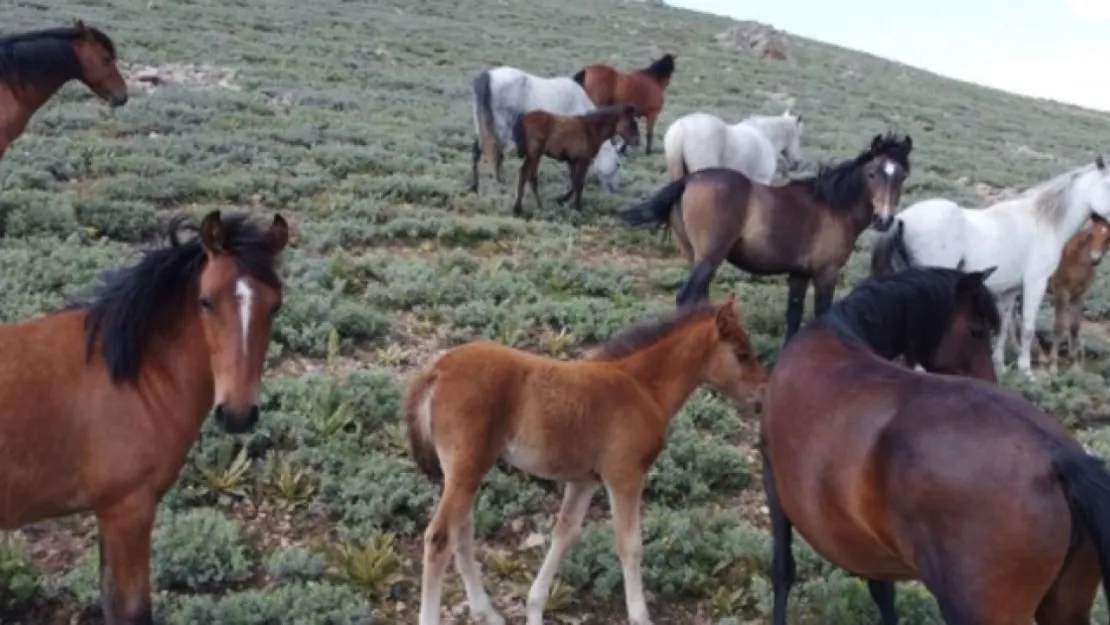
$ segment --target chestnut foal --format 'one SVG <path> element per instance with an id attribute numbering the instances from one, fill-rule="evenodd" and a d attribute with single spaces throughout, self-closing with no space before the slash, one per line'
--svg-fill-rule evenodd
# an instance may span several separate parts
<path id="1" fill-rule="evenodd" d="M 632 625 L 650 624 L 642 587 L 640 509 L 645 476 L 664 445 L 671 418 L 699 386 L 708 385 L 736 402 L 746 401 L 767 378 L 738 315 L 733 295 L 724 304 L 690 307 L 625 330 L 585 358 L 568 362 L 528 353 L 487 341 L 477 341 L 446 351 L 413 378 L 403 405 L 414 459 L 422 472 L 437 481 L 445 476 L 442 496 L 425 534 L 420 625 L 438 625 L 444 575 L 454 553 L 456 568 L 463 580 L 472 617 L 487 625 L 503 625 L 505 619 L 494 609 L 480 579 L 473 534 L 473 505 L 482 479 L 499 457 L 517 468 L 542 478 L 565 481 L 564 497 L 553 532 L 551 546 L 527 597 L 527 625 L 539 625 L 554 577 L 568 549 L 577 541 L 593 494 L 603 483 L 607 490 L 614 523 L 616 546 L 622 565 L 627 612 Z"/>

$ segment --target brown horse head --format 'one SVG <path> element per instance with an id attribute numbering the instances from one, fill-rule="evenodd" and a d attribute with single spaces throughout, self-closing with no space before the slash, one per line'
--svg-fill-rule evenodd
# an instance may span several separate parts
<path id="1" fill-rule="evenodd" d="M 122 106 L 128 99 L 127 85 L 118 68 L 115 45 L 109 37 L 98 29 L 88 27 L 79 19 L 74 26 L 73 49 L 79 64 L 81 73 L 78 78 L 98 96 L 114 107 Z"/>
<path id="2" fill-rule="evenodd" d="M 900 141 L 889 133 L 884 137 L 881 133 L 874 136 L 869 151 L 861 156 L 868 160 L 863 169 L 874 212 L 872 218 L 872 228 L 883 233 L 889 229 L 900 206 L 903 184 L 910 172 L 909 155 L 912 149 L 912 140 L 908 135 Z"/>
<path id="3" fill-rule="evenodd" d="M 991 357 L 991 336 L 1000 329 L 1000 316 L 994 302 L 994 298 L 984 284 L 985 280 L 995 271 L 996 267 L 991 267 L 982 271 L 965 273 L 956 278 L 955 299 L 950 322 L 934 352 L 922 365 L 929 371 L 963 376 L 997 382 L 997 377 Z"/>
<path id="4" fill-rule="evenodd" d="M 258 396 L 260 379 L 271 334 L 272 322 L 282 302 L 281 285 L 245 270 L 241 253 L 237 255 L 219 211 L 213 211 L 204 218 L 200 227 L 200 237 L 207 260 L 198 280 L 198 304 L 202 313 L 201 320 L 211 360 L 215 389 L 215 419 L 229 432 L 244 432 L 253 427 L 259 418 Z M 275 256 L 283 250 L 288 240 L 288 227 L 281 215 L 275 215 L 273 222 L 264 235 L 262 243 L 267 253 Z"/>
<path id="5" fill-rule="evenodd" d="M 752 397 L 753 393 L 762 387 L 767 380 L 767 375 L 754 350 L 748 334 L 744 328 L 738 311 L 735 294 L 731 294 L 727 300 L 716 307 L 714 330 L 716 347 L 707 361 L 707 376 L 709 385 L 730 399 L 739 403 L 745 403 Z"/>
<path id="6" fill-rule="evenodd" d="M 1091 225 L 1088 229 L 1089 237 L 1088 247 L 1089 259 L 1092 265 L 1098 265 L 1110 247 L 1110 221 L 1098 214 L 1092 211 L 1091 218 Z"/>
<path id="7" fill-rule="evenodd" d="M 637 118 L 640 114 L 638 108 L 632 104 L 616 105 L 620 107 L 620 116 L 617 123 L 616 132 L 626 145 L 633 147 L 638 147 L 641 141 Z"/>

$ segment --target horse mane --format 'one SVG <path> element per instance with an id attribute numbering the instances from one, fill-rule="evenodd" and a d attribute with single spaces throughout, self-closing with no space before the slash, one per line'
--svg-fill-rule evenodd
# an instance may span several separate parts
<path id="1" fill-rule="evenodd" d="M 660 81 L 670 78 L 675 70 L 675 62 L 673 54 L 668 53 L 654 61 L 647 67 L 639 71 Z"/>
<path id="2" fill-rule="evenodd" d="M 7 81 L 17 80 L 30 81 L 68 80 L 78 77 L 82 73 L 79 60 L 73 48 L 73 42 L 82 34 L 78 28 L 72 26 L 17 33 L 0 38 L 0 80 Z M 86 31 L 116 59 L 116 47 L 111 38 L 99 29 L 86 26 Z"/>
<path id="3" fill-rule="evenodd" d="M 642 321 L 624 329 L 599 346 L 589 351 L 589 359 L 597 361 L 614 361 L 619 360 L 653 345 L 696 322 L 701 321 L 716 314 L 718 308 L 705 302 L 678 309 Z"/>
<path id="4" fill-rule="evenodd" d="M 787 186 L 801 186 L 817 201 L 828 205 L 835 210 L 850 210 L 866 189 L 866 182 L 859 171 L 876 156 L 870 148 L 859 153 L 856 157 L 844 160 L 835 164 L 821 164 L 814 175 L 791 180 Z M 894 160 L 909 173 L 910 163 L 897 137 L 889 131 L 882 139 L 879 153 Z"/>
<path id="5" fill-rule="evenodd" d="M 1067 213 L 1067 209 L 1070 203 L 1074 180 L 1095 168 L 1094 164 L 1088 164 L 1057 175 L 1042 183 L 1027 190 L 1022 196 L 1033 196 L 1034 213 L 1042 219 L 1056 225 Z"/>
<path id="6" fill-rule="evenodd" d="M 867 278 L 812 323 L 833 330 L 850 346 L 873 351 L 887 360 L 903 355 L 911 365 L 925 360 L 939 345 L 955 313 L 957 284 L 964 273 L 955 269 L 935 267 L 913 267 L 899 272 Z M 976 290 L 973 305 L 976 314 L 987 320 L 993 332 L 997 332 L 1001 324 L 1000 313 L 989 291 L 984 287 Z"/>
<path id="7" fill-rule="evenodd" d="M 178 237 L 180 231 L 200 232 L 197 223 L 186 223 L 188 216 L 176 216 L 169 224 L 167 231 L 168 246 L 146 251 L 140 261 L 130 266 L 103 273 L 100 284 L 87 295 L 73 300 L 68 308 L 85 309 L 86 359 L 91 360 L 98 338 L 102 339 L 100 348 L 113 382 L 135 381 L 138 377 L 146 348 L 155 336 L 172 337 L 178 330 L 186 309 L 186 299 L 196 288 L 195 284 L 206 264 L 206 254 L 199 235 L 183 243 Z M 248 220 L 248 213 L 225 215 L 221 220 L 226 238 L 223 248 L 236 259 L 241 270 L 267 285 L 278 288 L 281 282 L 275 266 L 276 257 L 266 240 L 266 230 Z"/>

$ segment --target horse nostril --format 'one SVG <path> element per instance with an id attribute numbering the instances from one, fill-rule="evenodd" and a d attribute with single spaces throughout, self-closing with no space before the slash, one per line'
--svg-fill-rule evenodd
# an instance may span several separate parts
<path id="1" fill-rule="evenodd" d="M 218 424 L 222 426 L 226 420 L 226 412 L 223 404 L 217 404 L 214 409 L 214 417 Z"/>
<path id="2" fill-rule="evenodd" d="M 260 407 L 256 404 L 251 406 L 248 417 L 248 422 L 251 427 L 257 424 L 260 418 Z"/>

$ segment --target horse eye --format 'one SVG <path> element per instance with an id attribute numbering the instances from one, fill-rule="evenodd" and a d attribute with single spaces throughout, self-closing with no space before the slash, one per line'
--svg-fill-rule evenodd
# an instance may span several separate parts
<path id="1" fill-rule="evenodd" d="M 972 337 L 976 339 L 983 339 L 987 338 L 988 334 L 986 327 L 979 324 L 975 324 L 970 326 L 969 330 Z"/>
<path id="2" fill-rule="evenodd" d="M 276 316 L 281 309 L 283 305 L 279 302 L 274 305 L 271 309 L 271 316 Z"/>
<path id="3" fill-rule="evenodd" d="M 202 309 L 211 313 L 214 309 L 214 305 L 210 297 L 204 296 L 200 296 L 199 303 Z"/>

